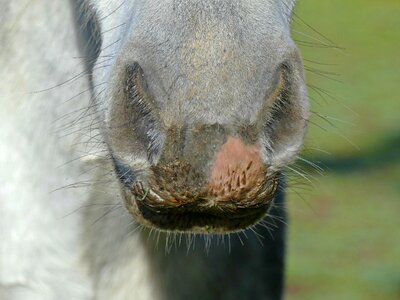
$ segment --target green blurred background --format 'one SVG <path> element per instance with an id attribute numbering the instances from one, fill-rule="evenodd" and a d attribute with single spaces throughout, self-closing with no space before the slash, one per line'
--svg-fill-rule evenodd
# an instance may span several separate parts
<path id="1" fill-rule="evenodd" d="M 300 157 L 311 161 L 324 169 L 322 176 L 316 167 L 302 159 L 292 167 L 289 185 L 289 207 L 290 219 L 287 299 L 400 299 L 400 99 L 399 95 L 400 75 L 400 0 L 299 0 L 293 23 L 293 35 L 303 54 L 313 113 L 305 149 Z"/>

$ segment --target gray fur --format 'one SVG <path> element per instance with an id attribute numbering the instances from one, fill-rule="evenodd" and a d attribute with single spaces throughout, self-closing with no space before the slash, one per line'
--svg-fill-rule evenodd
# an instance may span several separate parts
<path id="1" fill-rule="evenodd" d="M 295 1 L 261 0 L 162 0 L 124 0 L 1 1 L 0 54 L 1 89 L 0 176 L 0 298 L 9 300 L 54 299 L 94 299 L 98 300 L 151 299 L 281 299 L 283 287 L 285 220 L 282 180 L 270 210 L 260 225 L 228 235 L 192 235 L 188 233 L 167 233 L 143 226 L 139 217 L 133 219 L 124 206 L 124 185 L 139 180 L 147 186 L 154 166 L 166 165 L 175 159 L 173 155 L 177 149 L 183 154 L 178 158 L 195 166 L 200 177 L 184 183 L 204 182 L 215 151 L 231 133 L 252 143 L 257 142 L 263 146 L 262 159 L 275 176 L 300 150 L 306 130 L 309 110 L 300 55 L 290 36 L 290 17 Z M 126 109 L 127 67 L 140 64 L 145 82 L 140 100 L 132 110 Z M 281 77 L 285 76 L 285 88 L 277 100 L 272 98 Z M 140 104 L 148 112 L 139 126 L 131 120 L 133 114 L 141 118 Z M 174 126 L 185 132 L 185 137 L 168 134 Z M 127 172 L 118 173 L 115 161 L 122 162 Z M 200 147 L 199 138 L 209 141 Z M 71 57 L 83 56 L 81 62 Z M 88 76 L 75 76 L 85 71 Z M 53 86 L 50 90 L 32 93 Z"/>

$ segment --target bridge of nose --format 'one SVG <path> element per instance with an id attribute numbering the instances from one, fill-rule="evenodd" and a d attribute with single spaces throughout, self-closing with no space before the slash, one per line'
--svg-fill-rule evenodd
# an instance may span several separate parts
<path id="1" fill-rule="evenodd" d="M 174 192 L 196 191 L 200 191 L 206 187 L 210 190 L 225 190 L 229 192 L 229 189 L 242 187 L 248 184 L 251 180 L 249 175 L 254 174 L 263 167 L 260 148 L 259 144 L 246 144 L 243 139 L 234 135 L 225 126 L 218 124 L 211 125 L 197 125 L 192 127 L 180 126 L 172 126 L 168 131 L 162 154 L 157 165 L 154 169 L 156 177 L 163 178 L 164 183 L 168 186 L 173 185 Z"/>

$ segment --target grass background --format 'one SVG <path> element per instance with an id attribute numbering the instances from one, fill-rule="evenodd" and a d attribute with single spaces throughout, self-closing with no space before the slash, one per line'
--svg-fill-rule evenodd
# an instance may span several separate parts
<path id="1" fill-rule="evenodd" d="M 399 95 L 400 75 L 400 0 L 328 0 L 300 0 L 293 23 L 293 34 L 303 54 L 313 113 L 309 134 L 302 157 L 316 163 L 324 169 L 322 176 L 310 165 L 301 161 L 292 167 L 296 170 L 291 177 L 288 201 L 290 217 L 287 299 L 400 299 L 400 99 Z M 307 179 L 295 174 L 297 172 L 307 173 Z"/>

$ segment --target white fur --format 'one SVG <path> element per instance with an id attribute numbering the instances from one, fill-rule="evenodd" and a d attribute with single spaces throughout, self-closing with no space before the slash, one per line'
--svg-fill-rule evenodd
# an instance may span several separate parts
<path id="1" fill-rule="evenodd" d="M 0 69 L 0 218 L 0 291 L 1 299 L 90 299 L 90 285 L 83 267 L 79 262 L 81 250 L 78 243 L 79 215 L 65 216 L 80 204 L 85 198 L 82 190 L 64 189 L 60 191 L 52 191 L 68 184 L 70 180 L 82 171 L 80 164 L 65 164 L 79 156 L 77 147 L 71 149 L 71 144 L 78 142 L 76 133 L 66 137 L 61 137 L 69 131 L 74 131 L 74 127 L 69 127 L 67 131 L 57 129 L 57 124 L 70 123 L 67 119 L 58 123 L 57 119 L 74 110 L 88 106 L 85 97 L 63 103 L 68 99 L 86 88 L 84 80 L 77 80 L 67 85 L 36 93 L 33 92 L 54 86 L 82 71 L 79 61 L 73 58 L 79 55 L 74 44 L 74 35 L 69 6 L 66 1 L 43 0 L 39 1 L 1 1 L 2 11 Z"/>

